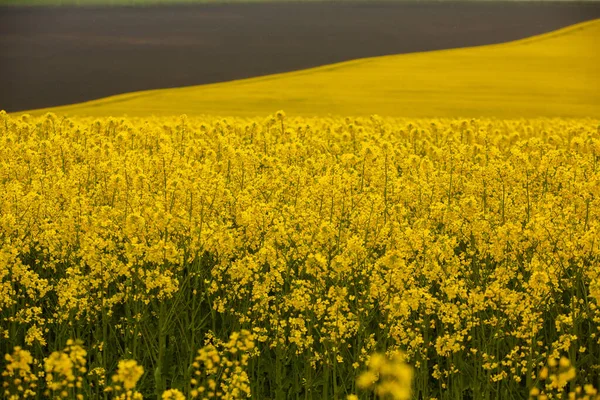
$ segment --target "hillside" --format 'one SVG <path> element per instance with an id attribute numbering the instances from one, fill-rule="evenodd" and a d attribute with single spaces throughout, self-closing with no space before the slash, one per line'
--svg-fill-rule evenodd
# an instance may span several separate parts
<path id="1" fill-rule="evenodd" d="M 280 108 L 293 115 L 361 115 L 378 114 L 388 116 L 435 117 L 538 117 L 543 116 L 578 117 L 597 116 L 600 109 L 600 32 L 600 20 L 594 20 L 542 35 L 505 44 L 362 59 L 295 72 L 209 85 L 131 93 L 74 105 L 33 111 L 34 114 L 50 111 L 61 114 L 85 116 L 127 115 L 134 116 L 190 114 L 195 115 L 206 114 L 240 116 L 266 115 Z"/>

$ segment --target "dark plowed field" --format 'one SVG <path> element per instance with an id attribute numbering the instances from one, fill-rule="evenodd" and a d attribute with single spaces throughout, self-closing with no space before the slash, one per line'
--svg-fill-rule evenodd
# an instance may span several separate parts
<path id="1" fill-rule="evenodd" d="M 288 71 L 364 57 L 497 43 L 534 35 L 586 20 L 600 18 L 600 3 L 443 3 L 312 3 L 212 5 L 130 8 L 0 8 L 0 109 L 14 111 L 73 103 L 131 91 L 202 84 Z"/>

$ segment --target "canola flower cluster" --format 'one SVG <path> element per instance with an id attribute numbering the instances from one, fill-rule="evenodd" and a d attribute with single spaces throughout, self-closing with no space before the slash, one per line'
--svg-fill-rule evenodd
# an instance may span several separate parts
<path id="1" fill-rule="evenodd" d="M 26 398 L 184 398 L 337 399 L 358 397 L 447 399 L 464 398 L 594 398 L 600 377 L 600 233 L 600 128 L 598 120 L 487 120 L 348 118 L 287 118 L 282 111 L 266 119 L 196 118 L 100 119 L 14 116 L 0 113 L 0 337 L 0 352 L 7 355 L 3 376 L 5 393 Z"/>
<path id="2" fill-rule="evenodd" d="M 223 343 L 213 338 L 208 338 L 205 346 L 200 349 L 192 365 L 195 369 L 194 376 L 190 382 L 194 386 L 190 394 L 192 398 L 214 398 L 230 400 L 251 397 L 251 392 L 249 378 L 246 371 L 249 359 L 257 354 L 252 333 L 247 330 L 231 333 L 229 341 Z M 216 345 L 211 342 L 217 341 Z"/>
<path id="3" fill-rule="evenodd" d="M 391 359 L 387 359 L 383 354 L 376 353 L 370 356 L 367 365 L 368 369 L 359 376 L 357 380 L 358 387 L 365 389 L 373 387 L 376 394 L 382 398 L 390 398 L 398 400 L 410 400 L 411 396 L 412 376 L 412 369 L 404 360 L 404 354 L 397 352 L 392 355 Z M 350 395 L 349 400 L 356 399 L 357 395 Z"/>

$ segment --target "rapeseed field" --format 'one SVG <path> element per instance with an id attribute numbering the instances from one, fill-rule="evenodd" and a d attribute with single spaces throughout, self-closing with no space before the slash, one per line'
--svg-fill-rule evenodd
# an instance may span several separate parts
<path id="1" fill-rule="evenodd" d="M 398 119 L 378 117 L 291 117 L 280 111 L 268 117 L 157 117 L 131 118 L 10 115 L 0 112 L 0 338 L 2 397 L 9 399 L 346 399 L 597 399 L 600 380 L 600 121 L 596 119 L 443 119 Z"/>
<path id="2" fill-rule="evenodd" d="M 279 109 L 303 117 L 358 116 L 368 117 L 375 114 L 393 117 L 436 118 L 527 118 L 548 117 L 577 118 L 598 117 L 600 100 L 600 18 L 544 34 L 503 44 L 360 59 L 299 71 L 215 84 L 129 93 L 83 103 L 32 111 L 31 115 L 42 115 L 48 112 L 73 116 L 120 117 L 127 115 L 133 117 L 187 115 L 191 116 L 208 115 L 233 116 L 252 118 L 258 116 L 265 117 Z"/>

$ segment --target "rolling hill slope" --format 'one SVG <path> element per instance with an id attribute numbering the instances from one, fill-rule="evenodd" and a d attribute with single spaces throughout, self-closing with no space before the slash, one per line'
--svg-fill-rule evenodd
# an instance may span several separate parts
<path id="1" fill-rule="evenodd" d="M 471 117 L 488 116 L 508 118 L 531 117 L 599 117 L 600 108 L 600 20 L 594 20 L 542 35 L 505 44 L 362 59 L 295 72 L 209 85 L 132 93 L 79 104 L 33 111 L 29 113 L 53 112 L 66 115 L 93 116 L 121 115 L 138 116 L 183 114 L 196 115 L 204 114 L 242 116 L 267 115 L 280 108 L 293 115 L 370 115 L 421 117 Z"/>

